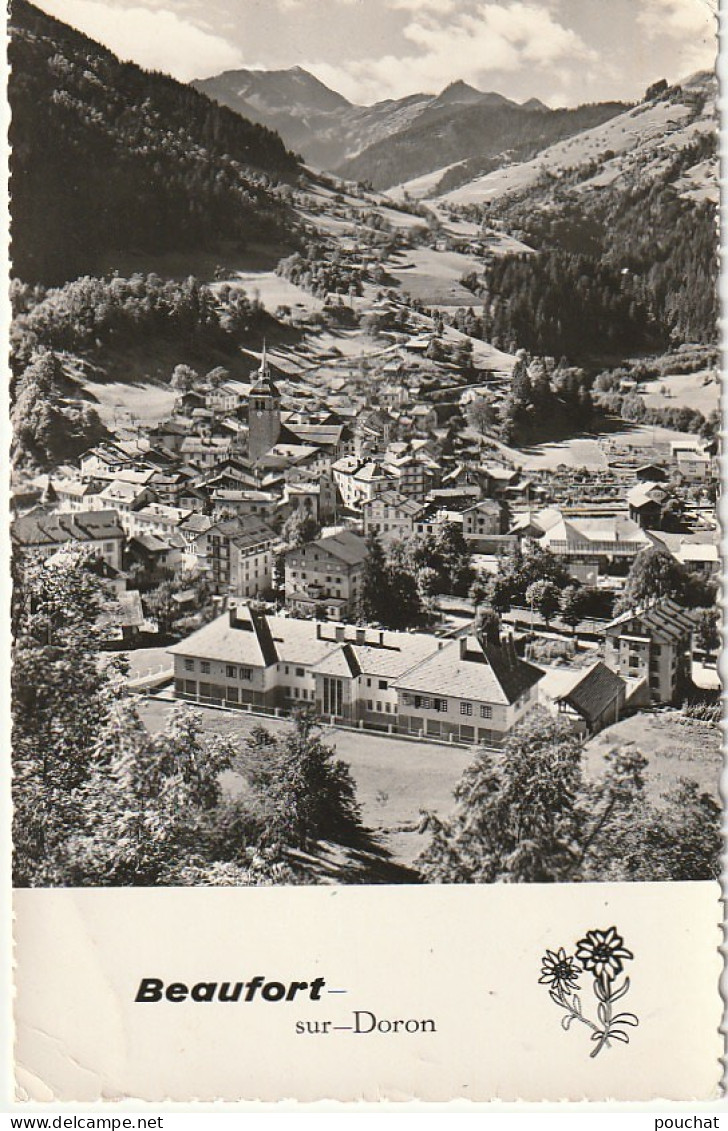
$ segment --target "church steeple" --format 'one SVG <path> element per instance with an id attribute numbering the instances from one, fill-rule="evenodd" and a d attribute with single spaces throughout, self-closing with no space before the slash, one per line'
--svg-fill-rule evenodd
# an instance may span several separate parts
<path id="1" fill-rule="evenodd" d="M 255 463 L 275 445 L 280 434 L 280 394 L 271 376 L 265 340 L 264 341 L 260 365 L 250 392 L 249 401 L 249 458 Z"/>

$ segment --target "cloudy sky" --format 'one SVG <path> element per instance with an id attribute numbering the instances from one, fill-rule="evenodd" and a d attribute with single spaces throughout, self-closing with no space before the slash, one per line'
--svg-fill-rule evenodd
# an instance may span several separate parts
<path id="1" fill-rule="evenodd" d="M 521 100 L 535 96 L 553 106 L 614 98 L 634 99 L 658 77 L 674 81 L 715 64 L 717 0 L 34 0 L 41 8 L 96 38 L 122 57 L 188 81 L 236 68 L 283 68 L 301 64 L 352 101 L 366 103 L 419 91 L 436 92 L 456 79 Z"/>

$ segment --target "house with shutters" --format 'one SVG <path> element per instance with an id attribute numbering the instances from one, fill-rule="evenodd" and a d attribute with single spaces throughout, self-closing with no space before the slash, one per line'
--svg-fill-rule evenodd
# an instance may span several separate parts
<path id="1" fill-rule="evenodd" d="M 341 530 L 335 534 L 290 550 L 285 557 L 285 594 L 287 607 L 312 616 L 342 616 L 354 612 L 361 594 L 366 554 L 366 540 L 350 530 Z"/>
<path id="2" fill-rule="evenodd" d="M 362 507 L 364 522 L 364 533 L 367 538 L 371 532 L 375 532 L 383 543 L 408 538 L 413 534 L 417 522 L 427 509 L 427 504 L 405 496 L 393 490 L 384 492 L 365 502 Z"/>
<path id="3" fill-rule="evenodd" d="M 537 704 L 538 684 L 543 675 L 541 669 L 517 656 L 512 638 L 506 638 L 497 644 L 473 636 L 467 636 L 445 643 L 438 641 L 439 647 L 430 657 L 397 681 L 399 732 L 434 738 L 451 738 L 464 743 L 480 742 L 490 745 L 500 745 L 516 725 Z"/>
<path id="4" fill-rule="evenodd" d="M 34 554 L 44 559 L 49 557 L 68 545 L 76 544 L 91 551 L 116 571 L 121 571 L 125 534 L 115 510 L 94 510 L 83 512 L 45 514 L 45 512 L 32 512 L 16 519 L 11 526 L 11 542 L 14 552 Z"/>
<path id="5" fill-rule="evenodd" d="M 206 562 L 214 593 L 242 597 L 252 597 L 265 592 L 272 587 L 273 548 L 278 539 L 275 531 L 256 516 L 245 516 L 218 521 L 209 528 L 206 535 Z"/>
<path id="6" fill-rule="evenodd" d="M 694 621 L 691 613 L 671 599 L 666 597 L 626 612 L 609 623 L 606 628 L 604 663 L 624 678 L 647 680 L 651 702 L 663 704 L 679 703 L 691 673 L 691 650 Z"/>

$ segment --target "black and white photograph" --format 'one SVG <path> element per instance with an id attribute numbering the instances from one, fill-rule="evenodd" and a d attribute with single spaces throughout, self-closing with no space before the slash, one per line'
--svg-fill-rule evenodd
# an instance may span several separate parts
<path id="1" fill-rule="evenodd" d="M 721 873 L 720 452 L 717 7 L 706 0 L 195 0 L 11 0 L 9 20 L 10 188 L 13 883 L 15 888 L 237 888 L 315 885 L 473 885 L 717 881 Z M 572 1026 L 589 1054 L 590 1025 L 600 1064 L 636 1038 L 640 987 L 617 1016 L 634 945 L 620 922 L 587 918 L 544 939 L 543 1008 L 554 1031 Z M 596 988 L 588 1017 L 574 996 L 579 955 Z"/>

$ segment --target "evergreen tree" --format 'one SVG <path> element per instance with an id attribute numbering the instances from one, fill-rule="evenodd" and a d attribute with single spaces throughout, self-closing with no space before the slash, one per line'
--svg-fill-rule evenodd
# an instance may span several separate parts
<path id="1" fill-rule="evenodd" d="M 387 597 L 388 583 L 386 558 L 379 538 L 376 531 L 371 531 L 367 538 L 360 602 L 360 614 L 364 620 L 370 623 L 376 623 L 381 621 L 382 614 L 387 615 Z"/>

